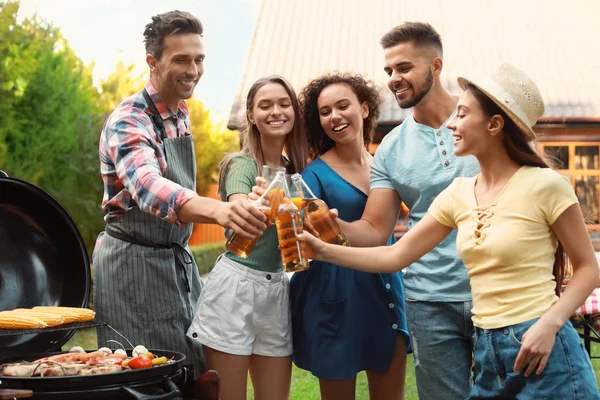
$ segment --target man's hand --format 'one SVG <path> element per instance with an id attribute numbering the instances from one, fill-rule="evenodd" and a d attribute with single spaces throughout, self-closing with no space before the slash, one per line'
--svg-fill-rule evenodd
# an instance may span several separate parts
<path id="1" fill-rule="evenodd" d="M 216 214 L 216 220 L 218 224 L 232 230 L 240 235 L 248 238 L 252 238 L 261 235 L 267 227 L 266 222 L 266 216 L 260 211 L 252 205 L 250 199 L 240 199 L 228 202 L 223 202 L 221 207 Z"/>

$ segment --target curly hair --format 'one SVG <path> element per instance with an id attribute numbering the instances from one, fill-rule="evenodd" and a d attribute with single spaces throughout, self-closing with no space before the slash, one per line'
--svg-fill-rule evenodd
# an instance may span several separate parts
<path id="1" fill-rule="evenodd" d="M 310 159 L 313 159 L 323 154 L 335 146 L 335 142 L 327 136 L 320 122 L 320 116 L 318 108 L 318 98 L 322 91 L 328 86 L 333 84 L 342 83 L 347 84 L 357 96 L 359 103 L 367 103 L 369 112 L 368 117 L 364 119 L 363 132 L 364 143 L 366 147 L 371 141 L 380 113 L 380 107 L 382 100 L 379 91 L 371 80 L 367 80 L 360 75 L 354 75 L 347 73 L 334 72 L 320 77 L 313 80 L 304 88 L 299 96 L 300 102 L 305 128 L 305 134 L 308 142 Z"/>
<path id="2" fill-rule="evenodd" d="M 152 21 L 145 26 L 144 34 L 144 38 L 146 53 L 151 55 L 160 60 L 164 49 L 164 41 L 165 37 L 176 34 L 193 33 L 202 36 L 203 30 L 201 22 L 194 16 L 188 12 L 176 10 L 156 15 L 152 17 Z"/>

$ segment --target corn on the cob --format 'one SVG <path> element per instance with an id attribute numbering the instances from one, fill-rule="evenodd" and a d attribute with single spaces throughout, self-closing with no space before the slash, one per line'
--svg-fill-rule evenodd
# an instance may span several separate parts
<path id="1" fill-rule="evenodd" d="M 21 316 L 32 316 L 40 319 L 45 322 L 48 326 L 52 327 L 53 326 L 57 326 L 65 323 L 64 318 L 60 315 L 32 309 L 16 309 L 11 312 L 17 313 Z"/>
<path id="2" fill-rule="evenodd" d="M 37 306 L 32 309 L 42 311 L 46 313 L 51 313 L 61 315 L 65 321 L 65 323 L 76 322 L 81 322 L 90 321 L 94 320 L 95 316 L 95 312 L 92 310 L 84 308 L 69 307 L 51 306 Z"/>
<path id="3" fill-rule="evenodd" d="M 17 313 L 10 311 L 4 311 L 0 313 L 0 328 L 5 329 L 24 329 L 39 328 L 43 328 L 49 325 L 37 317 L 31 316 L 21 315 Z"/>

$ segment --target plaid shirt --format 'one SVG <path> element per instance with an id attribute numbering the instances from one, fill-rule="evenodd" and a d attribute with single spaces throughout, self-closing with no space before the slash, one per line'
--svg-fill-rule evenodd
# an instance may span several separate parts
<path id="1" fill-rule="evenodd" d="M 164 145 L 160 137 L 161 133 L 155 129 L 148 114 L 149 108 L 141 92 L 122 101 L 107 119 L 101 134 L 99 149 L 101 174 L 104 184 L 104 192 L 102 207 L 107 222 L 137 205 L 143 211 L 169 222 L 179 225 L 186 224 L 179 220 L 177 214 L 180 207 L 188 200 L 197 196 L 196 192 L 185 188 L 164 177 L 167 169 Z M 180 103 L 176 114 L 170 110 L 149 80 L 145 87 L 161 116 L 168 138 L 190 135 L 189 122 L 189 111 L 184 101 Z"/>

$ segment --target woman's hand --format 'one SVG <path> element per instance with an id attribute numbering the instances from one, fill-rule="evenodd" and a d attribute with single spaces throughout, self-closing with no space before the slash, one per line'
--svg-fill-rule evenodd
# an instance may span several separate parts
<path id="1" fill-rule="evenodd" d="M 307 231 L 303 231 L 303 232 L 297 235 L 298 240 L 304 242 L 306 246 L 306 256 L 311 259 L 318 260 L 325 260 L 324 258 L 327 251 L 327 246 L 332 246 L 322 241 Z"/>
<path id="2" fill-rule="evenodd" d="M 515 372 L 522 372 L 525 368 L 524 376 L 528 377 L 535 371 L 539 376 L 544 370 L 553 348 L 558 330 L 555 326 L 547 323 L 540 319 L 526 331 L 522 338 L 522 344 L 513 368 Z"/>
<path id="3" fill-rule="evenodd" d="M 253 201 L 259 199 L 265 191 L 266 189 L 266 181 L 264 178 L 260 177 L 256 177 L 255 180 L 256 185 L 252 187 L 252 192 L 248 194 L 248 198 Z"/>

